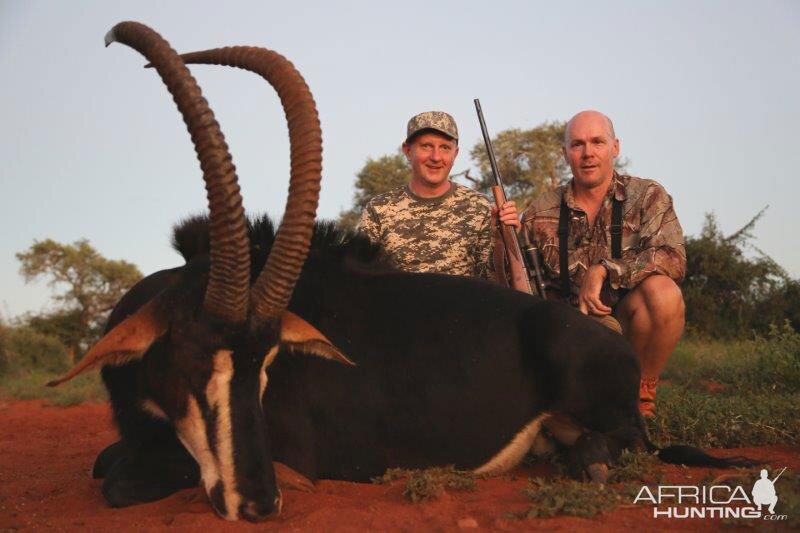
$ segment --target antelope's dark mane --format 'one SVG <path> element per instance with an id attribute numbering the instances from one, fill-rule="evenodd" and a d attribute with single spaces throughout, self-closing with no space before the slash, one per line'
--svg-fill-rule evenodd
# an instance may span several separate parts
<path id="1" fill-rule="evenodd" d="M 349 258 L 353 259 L 363 266 L 388 267 L 379 245 L 374 245 L 361 233 L 343 228 L 333 221 L 319 221 L 315 223 L 309 254 L 309 260 L 316 258 L 344 259 Z M 185 218 L 173 227 L 172 238 L 172 246 L 187 262 L 209 255 L 210 231 L 209 219 L 207 215 L 196 215 Z M 254 263 L 262 263 L 274 244 L 276 231 L 273 221 L 267 216 L 247 217 L 247 230 L 251 247 L 251 253 Z"/>

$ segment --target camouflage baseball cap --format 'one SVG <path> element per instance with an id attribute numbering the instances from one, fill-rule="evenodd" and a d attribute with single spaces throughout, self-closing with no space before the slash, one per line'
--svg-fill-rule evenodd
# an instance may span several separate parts
<path id="1" fill-rule="evenodd" d="M 447 113 L 439 111 L 430 111 L 421 113 L 411 118 L 408 123 L 406 141 L 419 131 L 427 129 L 432 129 L 442 133 L 458 141 L 458 131 L 455 121 L 452 116 Z"/>

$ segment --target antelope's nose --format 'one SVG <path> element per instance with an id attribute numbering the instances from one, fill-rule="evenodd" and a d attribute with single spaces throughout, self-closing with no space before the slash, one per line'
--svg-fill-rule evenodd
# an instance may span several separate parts
<path id="1" fill-rule="evenodd" d="M 257 501 L 250 501 L 240 505 L 239 513 L 240 517 L 250 522 L 262 522 L 273 516 L 279 516 L 282 504 L 282 495 L 279 491 L 273 502 Z"/>

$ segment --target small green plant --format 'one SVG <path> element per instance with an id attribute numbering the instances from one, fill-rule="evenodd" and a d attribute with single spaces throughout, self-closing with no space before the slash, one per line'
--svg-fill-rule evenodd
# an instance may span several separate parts
<path id="1" fill-rule="evenodd" d="M 608 479 L 608 483 L 621 483 L 637 481 L 647 484 L 656 484 L 660 482 L 664 473 L 661 467 L 662 464 L 655 454 L 645 453 L 634 453 L 624 449 L 617 463 L 610 470 Z"/>
<path id="2" fill-rule="evenodd" d="M 426 469 L 420 469 L 408 470 L 397 468 L 388 469 L 384 475 L 371 479 L 374 484 L 385 484 L 401 479 L 406 479 L 406 484 L 403 493 L 408 500 L 414 503 L 438 498 L 446 490 L 474 490 L 476 486 L 476 475 L 468 471 L 457 470 L 452 466 L 445 467 L 434 467 Z"/>
<path id="3" fill-rule="evenodd" d="M 400 468 L 389 468 L 382 476 L 376 477 L 371 478 L 372 483 L 377 484 L 388 484 L 394 481 L 401 479 L 407 478 L 413 470 L 409 470 Z"/>
<path id="4" fill-rule="evenodd" d="M 607 485 L 574 481 L 561 481 L 553 483 L 540 478 L 532 478 L 522 492 L 531 499 L 532 505 L 522 518 L 548 518 L 560 515 L 567 515 L 588 518 L 630 502 L 622 493 Z"/>

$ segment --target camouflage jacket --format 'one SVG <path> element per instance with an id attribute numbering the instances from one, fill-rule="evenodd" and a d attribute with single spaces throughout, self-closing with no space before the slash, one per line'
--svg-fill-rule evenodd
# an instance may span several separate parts
<path id="1" fill-rule="evenodd" d="M 666 275 L 679 283 L 685 275 L 686 261 L 683 233 L 672 204 L 672 199 L 661 185 L 654 181 L 625 175 L 619 175 L 615 172 L 612 183 L 596 217 L 594 227 L 589 227 L 586 213 L 575 204 L 571 182 L 539 197 L 526 209 L 523 219 L 523 229 L 536 240 L 542 254 L 545 283 L 550 294 L 560 289 L 560 272 L 559 241 L 557 233 L 562 193 L 570 213 L 570 227 L 568 243 L 568 262 L 572 293 L 569 301 L 576 304 L 580 284 L 589 266 L 602 263 L 608 271 L 603 299 L 609 305 L 618 303 L 619 293 L 611 289 L 632 289 L 648 276 L 655 273 Z M 622 221 L 622 259 L 612 259 L 610 231 L 613 197 L 624 201 Z"/>
<path id="2" fill-rule="evenodd" d="M 491 246 L 490 205 L 487 197 L 466 187 L 453 183 L 449 191 L 440 197 L 432 198 L 422 198 L 413 194 L 407 185 L 379 195 L 370 200 L 363 212 L 358 227 L 372 242 L 380 244 L 395 266 L 402 270 L 413 272 L 430 272 L 488 278 L 488 259 Z"/>

